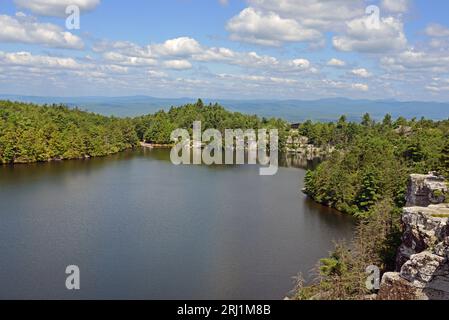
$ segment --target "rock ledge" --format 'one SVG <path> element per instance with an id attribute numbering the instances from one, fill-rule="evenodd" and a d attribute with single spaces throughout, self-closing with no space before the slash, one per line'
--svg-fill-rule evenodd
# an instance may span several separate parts
<path id="1" fill-rule="evenodd" d="M 449 204 L 443 203 L 446 199 L 448 192 L 447 182 L 441 177 L 430 174 L 428 175 L 411 175 L 408 188 L 407 201 L 407 207 L 403 208 L 402 220 L 404 232 L 402 238 L 402 243 L 398 251 L 396 263 L 397 272 L 388 272 L 383 275 L 378 299 L 400 300 L 404 299 L 427 300 L 449 300 Z"/>

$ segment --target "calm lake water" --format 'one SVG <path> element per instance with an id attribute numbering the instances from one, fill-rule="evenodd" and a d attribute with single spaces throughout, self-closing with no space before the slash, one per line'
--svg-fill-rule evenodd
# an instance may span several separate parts
<path id="1" fill-rule="evenodd" d="M 139 149 L 104 158 L 39 164 L 0 167 L 0 298 L 35 298 L 168 299 L 282 299 L 293 287 L 293 277 L 300 272 L 307 277 L 319 258 L 326 256 L 333 246 L 333 240 L 352 237 L 353 220 L 308 200 L 301 192 L 305 170 L 296 168 L 281 168 L 275 177 L 259 177 L 257 166 L 175 166 L 170 163 L 168 150 Z M 81 273 L 81 291 L 69 291 L 65 288 L 66 266 L 73 264 L 79 266 Z"/>

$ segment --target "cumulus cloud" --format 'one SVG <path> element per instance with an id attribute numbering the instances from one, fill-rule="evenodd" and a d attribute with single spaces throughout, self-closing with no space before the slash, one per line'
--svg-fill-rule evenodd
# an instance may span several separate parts
<path id="1" fill-rule="evenodd" d="M 384 57 L 381 60 L 381 66 L 390 71 L 399 72 L 415 72 L 426 73 L 430 72 L 437 73 L 445 73 L 449 72 L 449 56 L 447 53 L 418 51 L 414 50 L 407 50 L 396 55 Z"/>
<path id="2" fill-rule="evenodd" d="M 447 38 L 433 38 L 429 41 L 428 46 L 429 44 L 430 48 L 439 50 L 443 51 L 445 50 L 449 50 L 449 37 Z"/>
<path id="3" fill-rule="evenodd" d="M 81 38 L 69 32 L 63 30 L 59 27 L 50 23 L 39 23 L 33 18 L 21 13 L 17 13 L 15 18 L 7 15 L 0 15 L 0 42 L 13 42 L 33 44 L 38 44 L 50 47 L 73 49 L 83 49 L 84 44 Z"/>
<path id="4" fill-rule="evenodd" d="M 366 84 L 358 83 L 356 83 L 352 85 L 352 88 L 356 90 L 363 91 L 367 91 L 369 90 L 369 86 Z"/>
<path id="5" fill-rule="evenodd" d="M 102 41 L 94 45 L 94 51 L 98 53 L 102 53 L 102 57 L 109 63 L 126 66 L 155 66 L 159 65 L 169 69 L 180 70 L 192 68 L 192 62 L 203 63 L 207 63 L 214 62 L 234 66 L 238 66 L 247 69 L 257 69 L 276 74 L 287 72 L 291 73 L 296 72 L 319 73 L 309 60 L 301 58 L 286 60 L 279 60 L 275 57 L 268 55 L 261 55 L 254 51 L 244 52 L 235 51 L 228 48 L 220 47 L 207 47 L 202 45 L 194 39 L 183 37 L 174 39 L 168 40 L 161 44 L 153 44 L 144 46 L 140 46 L 134 43 L 124 41 L 112 42 Z"/>
<path id="6" fill-rule="evenodd" d="M 168 74 L 162 71 L 152 70 L 148 70 L 147 73 L 149 77 L 154 78 L 164 78 L 168 77 Z"/>
<path id="7" fill-rule="evenodd" d="M 163 63 L 163 64 L 166 68 L 171 69 L 179 70 L 183 70 L 192 68 L 192 64 L 187 60 L 168 60 Z"/>
<path id="8" fill-rule="evenodd" d="M 248 0 L 249 6 L 228 21 L 227 28 L 232 40 L 267 46 L 280 46 L 285 43 L 294 42 L 307 42 L 310 48 L 321 48 L 325 46 L 324 32 L 331 32 L 338 33 L 345 30 L 348 22 L 365 16 L 366 1 L 362 0 L 304 0 L 300 1 L 294 0 Z"/>
<path id="9" fill-rule="evenodd" d="M 38 15 L 46 16 L 65 17 L 66 15 L 66 8 L 71 5 L 75 5 L 79 7 L 81 11 L 90 11 L 95 9 L 99 5 L 101 0 L 14 0 L 14 2 L 18 7 L 29 10 Z"/>
<path id="10" fill-rule="evenodd" d="M 132 66 L 150 66 L 155 65 L 157 64 L 157 60 L 152 58 L 148 58 L 139 56 L 131 56 L 122 54 L 122 53 L 110 51 L 103 54 L 103 58 L 109 62 L 110 62 L 121 65 Z"/>
<path id="11" fill-rule="evenodd" d="M 410 4 L 410 0 L 382 0 L 381 4 L 382 8 L 390 12 L 395 13 L 406 13 L 409 8 Z"/>
<path id="12" fill-rule="evenodd" d="M 273 12 L 264 13 L 253 8 L 249 7 L 240 12 L 237 16 L 233 17 L 228 23 L 226 28 L 231 34 L 231 39 L 233 40 L 269 46 L 279 46 L 284 42 L 294 42 L 318 40 L 323 36 L 318 30 L 305 28 L 296 21 L 292 19 L 285 19 Z"/>
<path id="13" fill-rule="evenodd" d="M 238 59 L 233 62 L 237 64 L 248 67 L 273 67 L 279 65 L 279 62 L 277 58 L 270 56 L 266 55 L 262 55 L 262 56 L 253 51 L 252 52 L 241 54 L 239 55 Z"/>
<path id="14" fill-rule="evenodd" d="M 0 51 L 0 64 L 10 66 L 23 66 L 42 67 L 56 69 L 77 69 L 82 68 L 80 64 L 72 58 L 67 58 L 37 55 L 33 55 L 28 52 L 24 52 L 8 53 Z"/>
<path id="15" fill-rule="evenodd" d="M 449 92 L 449 78 L 433 78 L 431 83 L 426 86 L 425 88 L 429 91 L 435 93 L 445 92 Z"/>
<path id="16" fill-rule="evenodd" d="M 346 63 L 344 61 L 334 58 L 330 59 L 327 63 L 327 66 L 336 67 L 342 67 L 346 66 Z"/>
<path id="17" fill-rule="evenodd" d="M 356 76 L 358 77 L 367 78 L 371 76 L 371 72 L 370 74 L 365 68 L 360 68 L 358 69 L 353 69 L 351 72 L 351 74 Z"/>
<path id="18" fill-rule="evenodd" d="M 295 69 L 297 69 L 304 70 L 309 69 L 310 65 L 310 61 L 309 61 L 306 59 L 296 59 L 289 61 L 289 63 L 288 64 Z"/>
<path id="19" fill-rule="evenodd" d="M 171 39 L 166 41 L 162 44 L 156 44 L 151 46 L 151 48 L 156 55 L 167 56 L 186 56 L 201 52 L 202 49 L 199 43 L 194 39 L 187 37 L 178 37 L 180 38 Z"/>
<path id="20" fill-rule="evenodd" d="M 379 22 L 378 28 L 373 26 L 370 17 L 364 17 L 352 20 L 346 24 L 346 28 L 343 35 L 333 37 L 333 44 L 336 49 L 342 51 L 355 51 L 369 53 L 382 53 L 395 51 L 399 51 L 405 48 L 407 44 L 407 40 L 403 30 L 403 24 L 399 19 L 392 17 L 381 18 Z"/>
<path id="21" fill-rule="evenodd" d="M 275 12 L 279 15 L 286 18 L 294 19 L 299 23 L 305 26 L 323 30 L 328 30 L 337 27 L 346 21 L 354 18 L 363 15 L 366 4 L 363 0 L 328 0 L 324 1 L 320 0 L 249 0 L 251 6 L 267 12 Z"/>
<path id="22" fill-rule="evenodd" d="M 234 51 L 227 48 L 223 48 L 211 47 L 213 48 L 206 49 L 201 52 L 201 53 L 193 55 L 193 59 L 197 60 L 198 61 L 228 61 L 236 57 L 237 54 Z"/>
<path id="23" fill-rule="evenodd" d="M 94 44 L 93 51 L 98 53 L 105 52 L 114 52 L 119 53 L 125 56 L 131 57 L 154 58 L 150 46 L 140 46 L 132 42 L 128 41 L 104 41 L 104 40 Z"/>
<path id="24" fill-rule="evenodd" d="M 246 82 L 246 81 L 259 83 L 264 84 L 276 84 L 293 85 L 298 83 L 299 81 L 295 79 L 283 78 L 266 76 L 258 75 L 251 75 L 229 74 L 220 74 L 217 76 L 221 79 L 241 80 Z"/>
<path id="25" fill-rule="evenodd" d="M 425 30 L 425 34 L 431 37 L 449 37 L 449 28 L 446 27 L 439 24 L 434 23 L 429 25 L 428 25 Z"/>

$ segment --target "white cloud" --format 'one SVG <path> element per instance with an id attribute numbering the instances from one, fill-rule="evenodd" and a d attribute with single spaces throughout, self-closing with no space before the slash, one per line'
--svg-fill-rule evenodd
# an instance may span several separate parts
<path id="1" fill-rule="evenodd" d="M 132 57 L 153 58 L 153 54 L 152 54 L 150 46 L 140 46 L 132 42 L 126 41 L 112 41 L 114 42 L 106 41 L 101 41 L 94 44 L 93 48 L 92 48 L 94 52 L 114 52 L 119 53 L 125 56 Z"/>
<path id="2" fill-rule="evenodd" d="M 305 28 L 296 21 L 292 19 L 285 19 L 273 12 L 264 13 L 253 8 L 249 7 L 240 12 L 237 16 L 233 17 L 228 23 L 226 28 L 231 34 L 231 39 L 233 40 L 251 43 L 260 45 L 275 46 L 280 46 L 284 42 L 295 42 L 319 40 L 323 35 L 317 30 Z"/>
<path id="3" fill-rule="evenodd" d="M 426 86 L 426 90 L 430 91 L 434 93 L 437 93 L 449 91 L 449 78 L 434 78 L 430 84 Z"/>
<path id="4" fill-rule="evenodd" d="M 381 59 L 381 65 L 386 69 L 393 72 L 418 72 L 422 74 L 426 74 L 430 72 L 435 73 L 445 73 L 449 72 L 449 56 L 447 53 L 418 51 L 412 50 L 408 50 L 396 55 L 385 57 Z"/>
<path id="5" fill-rule="evenodd" d="M 194 39 L 187 37 L 182 37 L 178 38 L 172 39 L 166 41 L 162 44 L 151 45 L 151 48 L 155 54 L 163 56 L 186 56 L 198 53 L 202 51 L 200 44 Z"/>
<path id="6" fill-rule="evenodd" d="M 264 67 L 262 68 L 270 67 L 274 67 L 278 65 L 280 63 L 275 57 L 264 55 L 263 56 L 259 55 L 255 52 L 247 52 L 249 53 L 240 54 L 238 58 L 233 62 L 236 64 L 248 67 Z"/>
<path id="7" fill-rule="evenodd" d="M 369 86 L 366 84 L 358 83 L 356 83 L 352 85 L 352 88 L 356 90 L 363 91 L 367 91 L 369 90 Z"/>
<path id="8" fill-rule="evenodd" d="M 218 74 L 219 79 L 224 80 L 229 80 L 233 81 L 238 80 L 244 83 L 250 82 L 255 83 L 262 85 L 267 85 L 274 86 L 279 84 L 286 85 L 295 85 L 300 82 L 295 79 L 275 77 L 271 76 L 253 75 L 230 74 Z"/>
<path id="9" fill-rule="evenodd" d="M 365 68 L 360 68 L 358 69 L 353 69 L 351 72 L 351 74 L 356 76 L 358 77 L 367 78 L 371 76 L 371 72 L 370 74 Z"/>
<path id="10" fill-rule="evenodd" d="M 197 60 L 198 61 L 223 61 L 230 60 L 236 57 L 237 54 L 233 51 L 227 48 L 218 48 L 214 47 L 202 51 L 201 53 L 193 55 L 193 59 Z"/>
<path id="11" fill-rule="evenodd" d="M 164 78 L 168 77 L 167 73 L 161 71 L 153 70 L 148 70 L 147 74 L 152 78 Z"/>
<path id="12" fill-rule="evenodd" d="M 425 30 L 425 32 L 428 36 L 433 37 L 449 37 L 449 28 L 446 27 L 439 24 L 437 24 L 433 23 L 433 24 L 428 25 Z"/>
<path id="13" fill-rule="evenodd" d="M 440 50 L 448 50 L 449 48 L 449 38 L 432 38 L 434 39 L 430 39 L 429 44 L 430 48 Z"/>
<path id="14" fill-rule="evenodd" d="M 101 0 L 14 0 L 15 4 L 20 8 L 27 9 L 38 15 L 47 16 L 66 17 L 66 8 L 71 5 L 75 5 L 79 7 L 81 11 L 90 11 L 95 9 L 99 5 Z"/>
<path id="15" fill-rule="evenodd" d="M 125 74 L 129 72 L 129 68 L 127 67 L 122 66 L 118 65 L 100 65 L 99 68 L 101 71 L 110 73 L 121 74 Z"/>
<path id="16" fill-rule="evenodd" d="M 110 62 L 121 65 L 132 66 L 150 66 L 155 65 L 157 64 L 157 60 L 152 58 L 138 57 L 134 56 L 129 56 L 116 52 L 111 51 L 103 54 L 103 58 L 109 62 Z"/>
<path id="17" fill-rule="evenodd" d="M 382 8 L 390 12 L 395 13 L 406 13 L 409 8 L 410 4 L 410 0 L 382 0 Z"/>
<path id="18" fill-rule="evenodd" d="M 378 28 L 373 27 L 372 23 L 369 17 L 363 17 L 348 22 L 346 28 L 344 35 L 333 37 L 333 44 L 336 49 L 342 51 L 355 51 L 369 53 L 383 53 L 387 52 L 398 51 L 405 48 L 407 44 L 407 40 L 403 31 L 403 23 L 396 18 L 392 17 L 381 18 Z"/>
<path id="19" fill-rule="evenodd" d="M 33 44 L 38 44 L 50 47 L 74 49 L 82 49 L 84 45 L 83 41 L 77 36 L 69 32 L 64 31 L 59 27 L 50 23 L 39 23 L 34 18 L 27 16 L 22 13 L 18 13 L 15 18 L 7 15 L 0 15 L 0 42 L 15 42 Z"/>
<path id="20" fill-rule="evenodd" d="M 182 70 L 188 69 L 192 68 L 192 64 L 187 60 L 168 60 L 163 63 L 164 66 L 169 69 Z"/>
<path id="21" fill-rule="evenodd" d="M 297 69 L 304 70 L 309 69 L 310 65 L 310 61 L 309 61 L 306 59 L 295 59 L 288 62 L 289 66 L 294 67 L 292 68 Z"/>
<path id="22" fill-rule="evenodd" d="M 342 67 L 346 66 L 346 63 L 343 61 L 335 58 L 331 58 L 333 59 L 330 59 L 327 63 L 328 66 L 337 67 Z"/>
<path id="23" fill-rule="evenodd" d="M 187 37 L 178 37 L 180 38 L 171 39 L 159 44 L 152 44 L 143 46 L 127 41 L 100 41 L 93 46 L 93 50 L 96 52 L 101 53 L 108 59 L 116 61 L 125 60 L 134 64 L 138 64 L 140 60 L 143 64 L 153 64 L 158 59 L 168 59 L 176 57 L 182 58 L 195 57 L 199 60 L 212 60 L 222 55 L 226 55 L 230 50 L 223 48 L 218 48 L 204 49 L 195 39 Z"/>
<path id="24" fill-rule="evenodd" d="M 436 86 L 431 84 L 425 87 L 426 89 L 435 93 L 441 93 L 439 92 L 449 91 L 449 85 L 445 86 Z"/>
<path id="25" fill-rule="evenodd" d="M 23 66 L 40 67 L 56 69 L 80 69 L 81 65 L 72 58 L 62 58 L 58 57 L 46 56 L 33 55 L 29 52 L 25 52 L 7 53 L 0 51 L 0 64 L 10 66 Z"/>
<path id="26" fill-rule="evenodd" d="M 98 53 L 103 53 L 103 58 L 110 63 L 128 66 L 136 66 L 161 65 L 167 68 L 178 69 L 188 69 L 192 67 L 191 61 L 203 63 L 214 62 L 254 69 L 263 69 L 269 72 L 300 72 L 307 71 L 313 73 L 317 72 L 309 60 L 299 58 L 291 60 L 285 60 L 281 61 L 272 56 L 266 55 L 261 55 L 254 51 L 246 52 L 237 52 L 227 48 L 221 47 L 214 47 L 210 48 L 203 46 L 194 39 L 184 37 L 166 41 L 162 44 L 157 44 L 142 46 L 129 42 L 125 41 L 112 42 L 102 41 L 95 44 L 93 50 Z"/>
<path id="27" fill-rule="evenodd" d="M 283 18 L 295 19 L 301 25 L 322 30 L 328 30 L 337 27 L 346 21 L 354 18 L 363 15 L 366 4 L 363 0 L 325 0 L 327 1 L 319 0 L 249 0 L 251 6 L 267 12 L 275 12 Z"/>

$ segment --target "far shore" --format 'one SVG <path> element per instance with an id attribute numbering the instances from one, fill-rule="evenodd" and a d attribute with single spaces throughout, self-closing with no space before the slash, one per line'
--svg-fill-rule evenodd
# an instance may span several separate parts
<path id="1" fill-rule="evenodd" d="M 140 146 L 144 147 L 145 148 L 169 148 L 173 147 L 173 144 L 156 144 L 152 143 L 140 142 Z"/>

